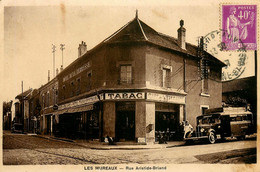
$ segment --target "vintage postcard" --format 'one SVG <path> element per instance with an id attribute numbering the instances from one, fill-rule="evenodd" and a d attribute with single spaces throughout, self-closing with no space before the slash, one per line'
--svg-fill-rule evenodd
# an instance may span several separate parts
<path id="1" fill-rule="evenodd" d="M 150 171 L 155 172 L 174 171 L 259 171 L 259 120 L 257 96 L 259 43 L 259 1 L 212 1 L 201 0 L 195 1 L 188 0 L 180 1 L 115 1 L 40 1 L 16 1 L 0 0 L 1 43 L 1 101 L 2 105 L 1 126 L 1 162 L 0 171 L 126 171 Z"/>

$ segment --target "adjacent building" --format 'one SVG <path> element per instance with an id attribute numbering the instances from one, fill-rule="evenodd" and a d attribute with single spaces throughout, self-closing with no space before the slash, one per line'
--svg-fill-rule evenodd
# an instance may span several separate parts
<path id="1" fill-rule="evenodd" d="M 29 127 L 30 120 L 29 105 L 30 104 L 29 101 L 30 97 L 32 94 L 33 89 L 29 89 L 16 96 L 15 98 L 17 101 L 15 103 L 15 117 L 14 122 L 17 123 L 23 124 L 23 128 L 25 132 L 29 132 L 30 128 Z"/>
<path id="2" fill-rule="evenodd" d="M 54 111 L 56 105 L 57 107 L 58 99 L 58 83 L 57 78 L 54 78 L 46 84 L 40 87 L 39 90 L 39 103 L 41 108 L 40 115 L 41 113 L 40 122 L 41 120 L 40 125 L 41 127 L 40 131 L 41 133 L 51 135 L 54 131 L 54 123 L 55 125 L 57 120 L 58 122 L 58 118 L 55 118 Z"/>

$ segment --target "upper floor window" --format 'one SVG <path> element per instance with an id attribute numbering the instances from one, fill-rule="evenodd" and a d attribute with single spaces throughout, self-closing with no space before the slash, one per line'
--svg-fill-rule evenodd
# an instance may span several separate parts
<path id="1" fill-rule="evenodd" d="M 75 88 L 74 86 L 74 82 L 71 82 L 71 96 L 74 96 L 74 92 Z"/>
<path id="2" fill-rule="evenodd" d="M 57 104 L 58 96 L 58 90 L 55 88 L 53 88 L 53 92 L 54 100 L 54 104 Z"/>
<path id="3" fill-rule="evenodd" d="M 91 71 L 87 73 L 87 91 L 91 90 L 91 84 L 92 72 Z"/>
<path id="4" fill-rule="evenodd" d="M 162 83 L 162 87 L 170 87 L 170 83 L 169 85 L 170 81 L 170 69 L 163 68 L 163 72 Z"/>
<path id="5" fill-rule="evenodd" d="M 163 65 L 161 66 L 162 72 L 162 87 L 170 87 L 171 75 L 172 67 L 167 65 Z"/>
<path id="6" fill-rule="evenodd" d="M 204 78 L 203 80 L 202 78 L 202 93 L 207 94 L 208 94 L 208 78 Z"/>
<path id="7" fill-rule="evenodd" d="M 64 84 L 62 87 L 63 92 L 62 90 L 62 95 L 63 93 L 62 98 L 65 99 L 66 95 L 65 97 L 66 93 L 66 86 Z"/>
<path id="8" fill-rule="evenodd" d="M 47 96 L 47 101 L 46 102 L 48 108 L 50 105 L 50 93 L 48 91 Z"/>
<path id="9" fill-rule="evenodd" d="M 45 97 L 43 93 L 42 98 L 42 106 L 44 109 L 45 105 Z"/>
<path id="10" fill-rule="evenodd" d="M 80 85 L 81 79 L 79 77 L 77 80 L 77 86 L 76 95 L 79 95 L 80 93 Z"/>
<path id="11" fill-rule="evenodd" d="M 121 65 L 120 68 L 120 83 L 124 83 L 131 84 L 132 82 L 132 66 L 130 65 Z"/>

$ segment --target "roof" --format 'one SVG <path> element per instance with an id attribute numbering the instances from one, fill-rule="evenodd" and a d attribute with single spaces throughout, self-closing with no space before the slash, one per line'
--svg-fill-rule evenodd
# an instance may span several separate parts
<path id="1" fill-rule="evenodd" d="M 28 97 L 32 91 L 32 88 L 31 88 L 29 89 L 24 92 L 20 94 L 15 97 L 17 99 L 22 99 L 23 96 L 24 99 Z"/>
<path id="2" fill-rule="evenodd" d="M 179 45 L 178 43 L 178 39 L 175 38 L 165 34 L 157 32 L 152 28 L 146 24 L 137 17 L 136 17 L 121 28 L 113 34 L 103 41 L 103 43 L 112 43 L 133 42 L 146 42 L 154 44 L 171 50 L 190 55 L 194 57 L 197 57 L 197 46 L 189 43 L 186 43 L 186 49 L 182 49 Z M 221 61 L 205 51 L 206 57 L 208 60 L 218 64 L 222 66 L 226 65 Z"/>
<path id="3" fill-rule="evenodd" d="M 74 61 L 61 72 L 57 75 L 59 75 L 65 71 L 71 66 L 76 63 L 79 59 L 84 58 L 89 54 L 101 47 L 105 44 L 114 43 L 135 42 L 146 42 L 155 45 L 181 53 L 190 55 L 191 56 L 197 58 L 197 46 L 189 43 L 186 43 L 186 50 L 181 48 L 177 42 L 177 39 L 173 37 L 160 33 L 156 31 L 138 18 L 138 16 L 137 16 L 132 20 L 130 21 L 114 33 L 100 43 L 80 57 L 81 58 L 78 58 Z M 218 64 L 223 67 L 224 66 L 226 66 L 223 62 L 213 56 L 205 51 L 206 56 L 208 60 Z"/>

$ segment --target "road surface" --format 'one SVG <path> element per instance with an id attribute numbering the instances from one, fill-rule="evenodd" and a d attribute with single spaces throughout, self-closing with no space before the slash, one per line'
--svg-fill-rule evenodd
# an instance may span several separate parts
<path id="1" fill-rule="evenodd" d="M 222 143 L 210 144 L 201 144 L 189 145 L 159 149 L 120 150 L 103 150 L 89 149 L 73 143 L 55 140 L 44 139 L 36 136 L 19 134 L 4 133 L 3 138 L 3 165 L 36 165 L 59 164 L 134 164 L 170 164 L 203 163 L 201 164 L 210 163 L 256 163 L 256 139 L 240 141 L 227 141 Z"/>

